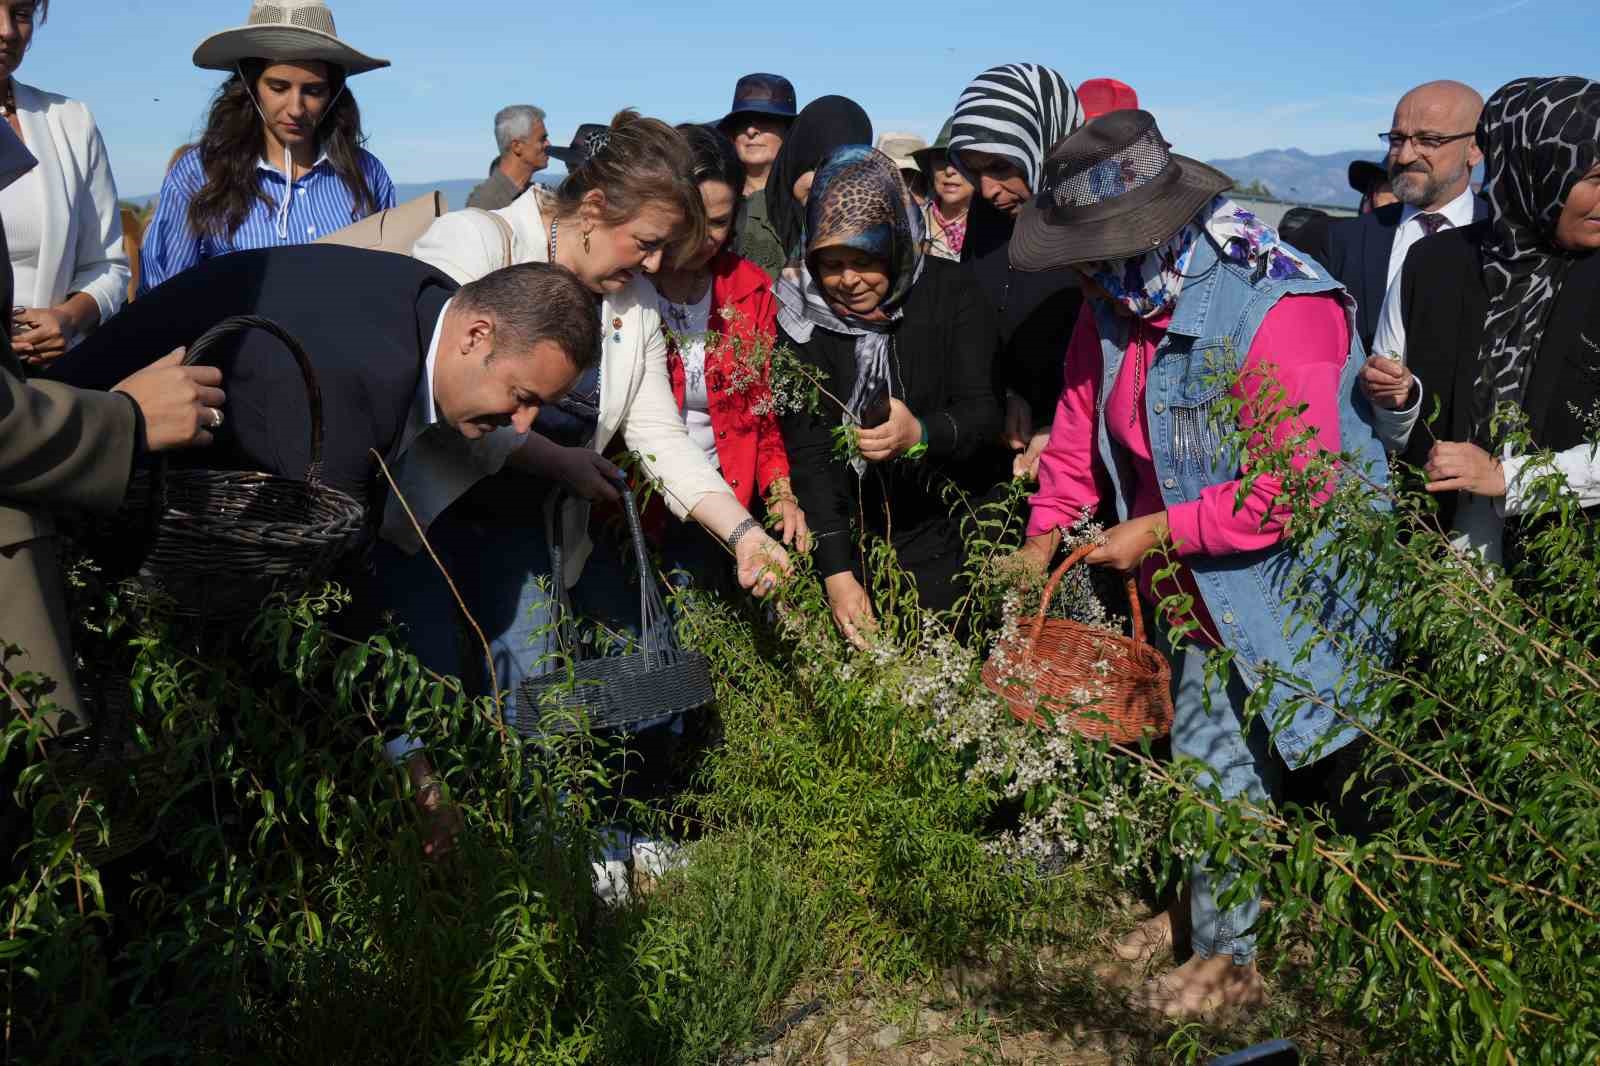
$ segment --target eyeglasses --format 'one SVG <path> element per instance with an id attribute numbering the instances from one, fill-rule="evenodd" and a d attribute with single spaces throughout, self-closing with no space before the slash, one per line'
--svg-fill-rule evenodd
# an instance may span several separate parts
<path id="1" fill-rule="evenodd" d="M 1397 152 L 1402 150 L 1408 141 L 1414 141 L 1418 150 L 1424 152 L 1433 152 L 1449 143 L 1469 137 L 1474 136 L 1474 130 L 1450 135 L 1429 133 L 1407 134 L 1392 130 L 1378 134 L 1381 141 L 1392 151 Z"/>

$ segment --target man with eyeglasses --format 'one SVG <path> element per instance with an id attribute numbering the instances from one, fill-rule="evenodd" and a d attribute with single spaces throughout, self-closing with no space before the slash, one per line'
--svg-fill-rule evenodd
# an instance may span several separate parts
<path id="1" fill-rule="evenodd" d="M 1379 135 L 1388 152 L 1385 165 L 1398 203 L 1376 209 L 1357 218 L 1337 221 L 1328 227 L 1322 262 L 1357 300 L 1358 329 L 1367 350 L 1371 352 L 1385 294 L 1401 269 L 1412 244 L 1444 229 L 1469 225 L 1481 214 L 1471 187 L 1471 174 L 1483 157 L 1472 136 L 1483 104 L 1480 93 L 1457 81 L 1433 81 L 1409 91 L 1397 104 L 1390 129 Z"/>

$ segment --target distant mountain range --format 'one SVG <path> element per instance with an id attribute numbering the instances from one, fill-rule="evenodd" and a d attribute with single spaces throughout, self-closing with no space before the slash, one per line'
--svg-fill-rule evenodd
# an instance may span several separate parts
<path id="1" fill-rule="evenodd" d="M 450 210 L 458 210 L 466 207 L 467 199 L 474 187 L 481 182 L 483 178 L 462 178 L 420 183 L 396 183 L 396 203 L 402 203 L 436 190 L 443 192 Z M 155 193 L 124 198 L 125 202 L 143 206 L 155 199 Z M 553 186 L 558 183 L 564 175 L 558 173 L 554 178 L 546 180 L 543 173 L 539 177 L 541 183 Z"/>
<path id="2" fill-rule="evenodd" d="M 1379 161 L 1375 152 L 1352 150 L 1319 155 L 1313 155 L 1295 148 L 1260 151 L 1244 157 L 1208 160 L 1210 164 L 1232 177 L 1240 187 L 1259 181 L 1276 199 L 1302 203 L 1358 207 L 1360 196 L 1348 184 L 1347 168 L 1356 159 Z"/>
<path id="3" fill-rule="evenodd" d="M 1374 159 L 1375 153 L 1355 150 L 1316 155 L 1294 148 L 1267 150 L 1236 158 L 1209 160 L 1210 164 L 1225 172 L 1241 187 L 1259 181 L 1277 199 L 1294 202 L 1357 207 L 1360 198 L 1347 184 L 1347 167 L 1354 159 Z M 483 178 L 458 178 L 429 182 L 396 184 L 397 201 L 402 203 L 436 189 L 444 193 L 451 209 L 464 209 L 469 193 Z M 541 172 L 537 179 L 543 184 L 556 185 L 565 174 Z M 126 198 L 137 204 L 147 204 L 155 194 Z"/>
<path id="4" fill-rule="evenodd" d="M 1259 181 L 1277 199 L 1293 202 L 1358 207 L 1359 197 L 1347 184 L 1348 163 L 1356 159 L 1373 159 L 1376 153 L 1353 150 L 1316 156 L 1294 148 L 1267 150 L 1236 158 L 1210 160 L 1210 164 L 1230 175 L 1240 187 Z M 480 179 L 453 179 L 438 182 L 396 185 L 397 197 L 400 203 L 437 188 L 444 193 L 452 210 L 465 207 L 467 196 Z M 538 178 L 552 185 L 559 183 L 560 173 L 549 179 L 542 172 Z"/>

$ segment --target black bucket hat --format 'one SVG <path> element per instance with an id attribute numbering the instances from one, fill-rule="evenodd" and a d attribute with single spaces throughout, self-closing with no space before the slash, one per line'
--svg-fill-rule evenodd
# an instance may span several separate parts
<path id="1" fill-rule="evenodd" d="M 1039 193 L 1024 206 L 1008 247 L 1012 266 L 1025 271 L 1038 271 L 1087 262 L 1130 258 L 1155 249 L 1188 223 L 1207 202 L 1233 186 L 1232 178 L 1197 160 L 1171 153 L 1151 114 L 1142 110 L 1118 110 L 1099 117 L 1062 139 L 1046 156 Z"/>
<path id="2" fill-rule="evenodd" d="M 791 82 L 783 76 L 769 73 L 752 73 L 741 77 L 736 84 L 732 105 L 728 113 L 717 125 L 724 126 L 740 115 L 755 113 L 793 120 L 797 114 L 795 90 Z"/>
<path id="3" fill-rule="evenodd" d="M 1381 182 L 1389 180 L 1389 175 L 1385 166 L 1377 162 L 1357 159 L 1351 162 L 1347 169 L 1347 180 L 1351 189 L 1364 197 L 1370 195 L 1374 187 Z"/>
<path id="4" fill-rule="evenodd" d="M 609 125 L 596 123 L 584 123 L 577 128 L 570 147 L 554 147 L 548 150 L 548 155 L 559 160 L 571 171 L 580 165 L 604 144 L 610 129 Z"/>

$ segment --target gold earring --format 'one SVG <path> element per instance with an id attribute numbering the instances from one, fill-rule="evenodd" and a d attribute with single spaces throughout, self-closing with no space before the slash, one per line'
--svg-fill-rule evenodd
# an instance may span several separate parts
<path id="1" fill-rule="evenodd" d="M 587 230 L 582 233 L 582 241 L 584 252 L 587 253 L 590 251 L 590 234 Z"/>

